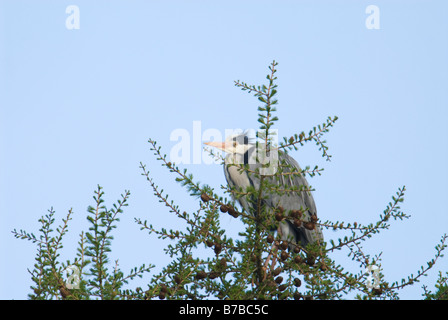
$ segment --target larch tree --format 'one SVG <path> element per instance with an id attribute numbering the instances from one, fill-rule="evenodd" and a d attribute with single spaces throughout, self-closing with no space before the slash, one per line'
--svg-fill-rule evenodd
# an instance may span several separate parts
<path id="1" fill-rule="evenodd" d="M 156 299 L 230 299 L 234 300 L 307 299 L 343 299 L 349 297 L 360 299 L 397 299 L 399 290 L 420 281 L 443 255 L 447 236 L 443 235 L 435 248 L 434 258 L 425 264 L 412 275 L 392 282 L 386 281 L 381 269 L 381 254 L 372 256 L 363 249 L 364 242 L 390 227 L 391 223 L 409 218 L 400 208 L 406 189 L 401 186 L 374 222 L 367 223 L 321 220 L 317 217 L 311 221 L 302 221 L 303 207 L 287 212 L 280 207 L 271 215 L 262 205 L 257 208 L 258 212 L 247 212 L 237 205 L 237 200 L 244 196 L 261 200 L 275 193 L 288 192 L 302 192 L 304 188 L 291 188 L 286 190 L 280 185 L 263 183 L 258 190 L 252 187 L 245 190 L 223 186 L 214 186 L 196 181 L 192 174 L 167 158 L 156 141 L 149 139 L 149 145 L 161 167 L 170 172 L 174 178 L 197 203 L 197 209 L 189 212 L 182 210 L 154 180 L 147 165 L 140 163 L 141 173 L 152 189 L 155 197 L 166 206 L 166 214 L 174 215 L 179 222 L 177 228 L 173 229 L 148 223 L 148 219 L 136 218 L 135 222 L 140 229 L 167 241 L 165 252 L 172 261 L 165 266 L 159 266 L 161 271 L 151 273 L 158 261 L 152 261 L 153 265 L 141 265 L 126 273 L 111 261 L 113 234 L 129 201 L 130 191 L 125 191 L 117 202 L 108 207 L 104 204 L 104 191 L 100 185 L 94 192 L 94 203 L 87 209 L 88 230 L 80 232 L 77 251 L 69 261 L 61 261 L 60 254 L 73 212 L 69 211 L 59 226 L 54 229 L 56 215 L 53 208 L 39 220 L 41 225 L 38 236 L 22 230 L 12 232 L 16 238 L 29 240 L 38 246 L 34 267 L 28 270 L 33 282 L 29 299 L 118 299 L 135 300 Z M 235 80 L 235 86 L 255 96 L 260 104 L 258 108 L 259 138 L 267 138 L 279 120 L 275 114 L 277 106 L 276 61 L 269 66 L 266 84 L 256 86 Z M 338 119 L 335 115 L 308 131 L 298 132 L 271 147 L 286 153 L 313 142 L 326 160 L 331 158 L 325 137 Z M 306 223 L 306 228 L 312 229 L 318 226 L 328 235 L 332 231 L 338 239 L 303 247 L 296 245 L 292 251 L 288 242 L 281 239 L 274 231 L 285 218 L 299 225 Z M 349 271 L 335 260 L 332 253 L 344 249 L 348 256 L 360 266 L 359 272 L 355 273 Z M 322 174 L 323 168 L 307 166 L 302 171 L 278 170 L 272 174 L 275 178 L 287 174 L 311 177 Z M 243 227 L 236 238 L 221 226 L 221 218 L 229 216 L 241 220 Z M 435 294 L 425 288 L 424 296 L 428 299 L 446 298 L 446 277 L 440 275 Z M 129 290 L 130 281 L 147 273 L 151 276 L 146 287 L 139 286 Z M 238 170 L 263 178 L 263 172 L 250 172 L 248 165 L 240 164 Z M 71 273 L 67 278 L 67 269 Z"/>

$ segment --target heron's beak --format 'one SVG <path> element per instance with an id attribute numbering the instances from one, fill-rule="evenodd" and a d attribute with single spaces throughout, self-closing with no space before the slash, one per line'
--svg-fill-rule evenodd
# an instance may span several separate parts
<path id="1" fill-rule="evenodd" d="M 204 144 L 217 148 L 221 150 L 225 151 L 226 147 L 226 143 L 224 142 L 205 142 Z"/>

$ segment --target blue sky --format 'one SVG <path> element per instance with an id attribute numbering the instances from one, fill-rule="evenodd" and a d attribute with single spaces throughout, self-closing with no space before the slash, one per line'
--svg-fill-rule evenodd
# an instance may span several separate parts
<path id="1" fill-rule="evenodd" d="M 15 239 L 10 232 L 15 228 L 37 233 L 38 219 L 53 206 L 59 223 L 71 207 L 74 212 L 62 253 L 64 259 L 73 259 L 80 231 L 86 229 L 86 209 L 98 184 L 104 187 L 106 203 L 110 206 L 128 188 L 131 192 L 130 202 L 115 233 L 111 261 L 117 259 L 124 272 L 143 263 L 163 266 L 169 260 L 163 254 L 161 243 L 138 228 L 133 219 L 137 217 L 161 227 L 174 228 L 177 222 L 154 196 L 139 167 L 140 160 L 146 164 L 155 180 L 185 210 L 194 210 L 198 205 L 156 161 L 149 149 L 148 138 L 156 139 L 168 155 L 176 142 L 169 139 L 175 129 L 186 129 L 193 135 L 193 121 L 200 121 L 202 132 L 209 129 L 257 128 L 257 100 L 234 86 L 234 79 L 262 85 L 272 59 L 278 61 L 278 127 L 280 137 L 307 130 L 336 114 L 340 119 L 326 136 L 333 160 L 327 163 L 311 143 L 292 154 L 302 166 L 317 164 L 325 169 L 322 176 L 311 179 L 319 217 L 324 220 L 375 222 L 399 187 L 406 185 L 407 190 L 402 208 L 412 219 L 392 224 L 391 228 L 365 243 L 365 251 L 373 255 L 382 252 L 382 271 L 390 282 L 414 274 L 434 256 L 434 247 L 448 230 L 448 210 L 446 206 L 448 171 L 446 164 L 448 153 L 446 122 L 448 116 L 447 1 L 237 1 L 0 1 L 0 299 L 26 299 L 31 281 L 27 270 L 34 264 L 35 246 L 31 243 Z M 218 187 L 226 181 L 219 165 L 187 164 L 186 168 L 200 181 Z M 445 256 L 422 282 L 400 292 L 403 299 L 420 299 L 423 284 L 433 287 L 438 270 L 448 271 L 448 261 Z M 366 28 L 366 6 L 374 4 L 380 9 L 380 30 Z M 80 29 L 68 30 L 66 7 L 74 4 L 80 9 Z M 356 273 L 357 266 L 343 252 L 333 256 Z M 231 232 L 237 232 L 242 225 L 226 216 L 222 225 Z M 339 234 L 326 230 L 323 234 L 328 240 Z"/>

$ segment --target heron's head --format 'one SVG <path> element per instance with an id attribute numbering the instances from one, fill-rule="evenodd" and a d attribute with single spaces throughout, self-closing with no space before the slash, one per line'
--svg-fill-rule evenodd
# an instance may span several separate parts
<path id="1" fill-rule="evenodd" d="M 229 154 L 239 154 L 244 155 L 250 148 L 254 146 L 251 140 L 247 135 L 248 134 L 235 134 L 228 136 L 224 142 L 205 142 L 205 144 L 210 146 L 215 147 Z"/>

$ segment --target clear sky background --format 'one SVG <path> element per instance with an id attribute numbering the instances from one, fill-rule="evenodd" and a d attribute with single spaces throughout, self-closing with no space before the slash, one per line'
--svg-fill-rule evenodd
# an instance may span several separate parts
<path id="1" fill-rule="evenodd" d="M 140 230 L 133 218 L 138 217 L 160 227 L 177 228 L 177 222 L 153 194 L 139 167 L 140 160 L 146 164 L 156 182 L 185 210 L 195 210 L 199 200 L 189 197 L 149 151 L 148 137 L 157 140 L 167 155 L 177 142 L 169 139 L 175 129 L 187 129 L 193 135 L 193 121 L 200 121 L 202 131 L 208 129 L 257 128 L 257 100 L 235 87 L 233 81 L 238 79 L 253 84 L 263 84 L 272 59 L 278 61 L 278 135 L 288 137 L 324 122 L 328 116 L 339 116 L 335 126 L 326 136 L 333 161 L 325 162 L 315 145 L 309 144 L 292 154 L 302 166 L 317 165 L 326 168 L 322 176 L 311 179 L 319 217 L 326 220 L 366 223 L 375 222 L 399 187 L 406 185 L 407 190 L 402 208 L 412 219 L 393 223 L 391 228 L 365 243 L 364 250 L 372 255 L 382 252 L 382 271 L 388 281 L 395 281 L 415 273 L 435 255 L 434 247 L 448 230 L 447 188 L 448 50 L 448 1 L 441 1 L 157 1 L 14 1 L 0 1 L 0 299 L 26 299 L 32 283 L 27 270 L 33 266 L 36 248 L 31 242 L 15 239 L 11 233 L 14 228 L 38 234 L 38 219 L 53 206 L 58 225 L 71 207 L 74 212 L 62 253 L 62 259 L 74 259 L 79 233 L 87 228 L 86 207 L 93 204 L 92 194 L 98 184 L 104 187 L 106 204 L 109 208 L 127 188 L 131 191 L 130 201 L 115 232 L 111 260 L 119 259 L 119 264 L 125 273 L 135 266 L 152 263 L 160 267 L 169 262 L 162 249 L 167 244 Z M 219 188 L 225 181 L 221 165 L 185 164 L 195 179 Z M 445 256 L 422 282 L 399 292 L 402 299 L 421 299 L 423 283 L 433 289 L 438 270 L 448 271 L 448 260 Z M 80 11 L 80 30 L 67 30 L 65 8 L 76 4 Z M 380 30 L 366 28 L 366 7 L 372 4 L 380 8 Z M 345 251 L 332 256 L 355 273 L 360 267 L 347 258 Z M 225 215 L 222 224 L 230 232 L 236 233 L 242 226 L 234 219 Z M 325 229 L 325 239 L 337 238 L 339 234 Z M 146 278 L 130 285 L 144 285 Z"/>

